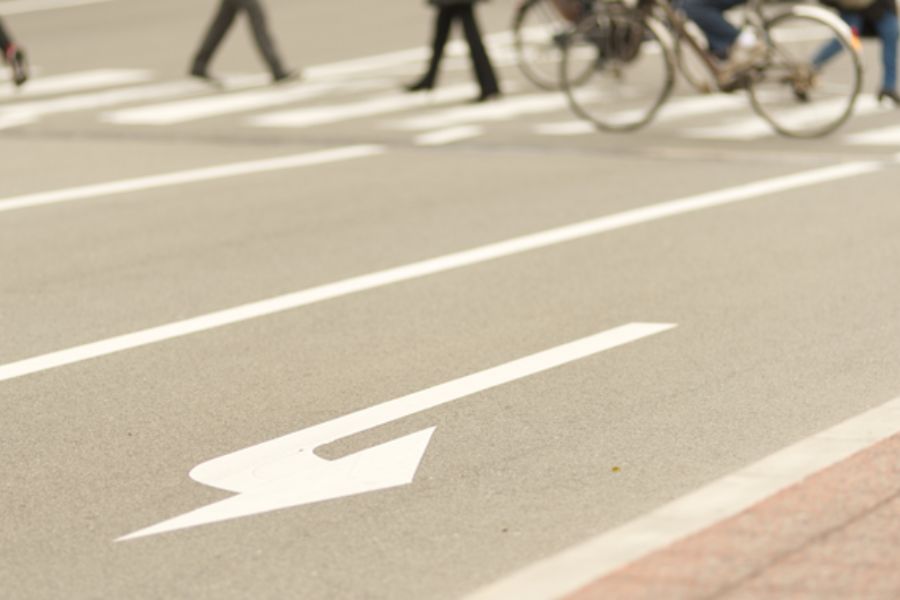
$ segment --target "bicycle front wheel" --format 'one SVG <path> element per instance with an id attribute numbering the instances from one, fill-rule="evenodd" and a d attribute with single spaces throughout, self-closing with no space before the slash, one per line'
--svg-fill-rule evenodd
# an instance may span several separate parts
<path id="1" fill-rule="evenodd" d="M 562 44 L 565 38 L 565 33 L 573 26 L 559 11 L 553 0 L 524 0 L 516 11 L 512 28 L 517 64 L 527 79 L 540 88 L 550 90 L 560 90 L 559 67 L 562 54 Z"/>
<path id="2" fill-rule="evenodd" d="M 768 21 L 765 25 L 768 54 L 765 64 L 751 77 L 749 85 L 752 104 L 756 112 L 772 125 L 777 132 L 790 137 L 809 138 L 823 136 L 835 130 L 851 116 L 862 82 L 862 70 L 857 49 L 858 42 L 843 21 L 820 8 L 799 6 Z"/>
<path id="3" fill-rule="evenodd" d="M 569 35 L 564 45 L 560 66 L 563 88 L 575 113 L 601 129 L 612 131 L 626 131 L 635 129 L 648 123 L 671 93 L 674 80 L 674 69 L 668 43 L 668 33 L 659 22 L 651 18 L 641 19 L 639 14 L 623 8 L 619 10 L 611 7 L 597 14 L 583 19 Z M 586 71 L 589 75 L 584 82 L 576 83 L 578 76 Z"/>

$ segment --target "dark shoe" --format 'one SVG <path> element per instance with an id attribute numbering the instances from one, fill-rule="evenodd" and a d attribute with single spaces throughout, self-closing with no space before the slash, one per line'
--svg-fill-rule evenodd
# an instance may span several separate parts
<path id="1" fill-rule="evenodd" d="M 289 70 L 287 71 L 281 72 L 273 74 L 273 82 L 277 84 L 285 83 L 298 82 L 301 78 L 299 71 L 293 70 Z"/>
<path id="2" fill-rule="evenodd" d="M 197 78 L 210 83 L 215 83 L 218 81 L 213 77 L 211 76 L 205 67 L 195 65 L 190 69 L 189 74 L 191 76 Z"/>
<path id="3" fill-rule="evenodd" d="M 496 90 L 491 92 L 483 92 L 477 97 L 470 102 L 475 103 L 483 103 L 492 100 L 496 100 L 500 98 L 502 94 L 499 90 Z"/>
<path id="4" fill-rule="evenodd" d="M 13 77 L 13 81 L 16 86 L 21 86 L 28 80 L 29 76 L 27 63 L 24 51 L 14 44 L 10 44 L 7 48 L 5 54 L 5 58 L 12 70 Z"/>
<path id="5" fill-rule="evenodd" d="M 410 84 L 405 85 L 404 88 L 407 92 L 414 92 L 421 91 L 430 90 L 434 88 L 434 80 L 426 77 Z"/>
<path id="6" fill-rule="evenodd" d="M 884 89 L 878 92 L 877 99 L 880 104 L 885 98 L 892 101 L 895 107 L 900 107 L 900 96 L 896 90 Z"/>

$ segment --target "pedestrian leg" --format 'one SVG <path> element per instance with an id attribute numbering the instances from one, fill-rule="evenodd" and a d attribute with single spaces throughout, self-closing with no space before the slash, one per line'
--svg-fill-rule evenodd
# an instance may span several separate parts
<path id="1" fill-rule="evenodd" d="M 460 7 L 460 13 L 467 41 L 470 48 L 470 54 L 476 76 L 481 89 L 481 93 L 477 100 L 482 101 L 499 94 L 499 86 L 487 52 L 484 46 L 474 14 L 473 5 L 468 4 Z"/>
<path id="2" fill-rule="evenodd" d="M 879 95 L 881 99 L 888 96 L 896 105 L 900 105 L 897 92 L 897 61 L 898 31 L 898 17 L 895 13 L 886 12 L 876 25 L 882 48 L 882 58 L 883 72 L 882 87 Z"/>
<path id="3" fill-rule="evenodd" d="M 421 79 L 414 83 L 405 87 L 409 91 L 415 91 L 432 89 L 436 83 L 439 67 L 447 40 L 448 40 L 453 18 L 456 13 L 455 7 L 442 7 L 438 9 L 435 25 L 431 59 L 426 73 Z"/>
<path id="4" fill-rule="evenodd" d="M 294 74 L 285 69 L 269 30 L 266 16 L 258 0 L 237 0 L 248 16 L 252 30 L 257 46 L 273 77 L 277 81 L 285 79 Z"/>
<path id="5" fill-rule="evenodd" d="M 200 48 L 195 56 L 191 70 L 191 74 L 200 77 L 208 78 L 207 67 L 212 57 L 234 20 L 238 9 L 232 0 L 221 0 L 218 11 L 208 29 Z"/>

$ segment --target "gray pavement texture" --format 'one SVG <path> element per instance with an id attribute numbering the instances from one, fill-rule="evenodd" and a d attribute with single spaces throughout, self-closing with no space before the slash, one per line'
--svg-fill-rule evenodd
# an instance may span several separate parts
<path id="1" fill-rule="evenodd" d="M 13 599 L 164 598 L 363 598 L 400 600 L 457 598 L 539 559 L 629 520 L 792 443 L 897 396 L 900 385 L 900 204 L 900 146 L 851 144 L 844 134 L 900 126 L 897 110 L 862 116 L 826 140 L 703 140 L 679 136 L 681 124 L 664 122 L 632 135 L 537 136 L 534 125 L 573 118 L 564 104 L 550 112 L 474 121 L 485 135 L 445 146 L 422 148 L 396 121 L 466 106 L 461 102 L 356 118 L 308 128 L 254 128 L 243 111 L 165 127 L 116 125 L 101 118 L 105 111 L 172 99 L 45 115 L 34 123 L 0 130 L 0 200 L 44 191 L 360 144 L 383 144 L 385 153 L 367 158 L 0 212 L 0 365 L 311 287 L 632 209 L 844 162 L 873 159 L 884 166 L 876 172 L 620 229 L 0 382 L 0 583 L 0 597 Z M 676 329 L 368 431 L 319 449 L 331 459 L 435 425 L 437 430 L 412 484 L 117 544 L 120 536 L 231 495 L 192 481 L 187 472 L 203 461 L 625 323 L 676 322 Z M 7 19 L 44 77 L 95 69 L 150 69 L 154 84 L 181 80 L 215 3 L 171 0 L 114 0 L 103 3 L 20 15 Z M 272 0 L 267 2 L 280 48 L 294 66 L 308 67 L 420 47 L 427 40 L 431 14 L 425 4 Z M 213 65 L 224 74 L 261 71 L 247 31 L 237 27 Z M 423 63 L 414 60 L 367 75 L 388 95 L 417 73 Z M 506 30 L 514 3 L 504 0 L 478 7 L 487 32 Z M 508 100 L 533 92 L 511 64 L 499 63 Z M 369 99 L 338 90 L 301 108 Z M 442 86 L 468 81 L 467 65 L 451 62 Z M 872 547 L 848 530 L 847 552 L 863 560 Z M 675 589 L 641 581 L 663 598 Z M 0 116 L 22 101 L 0 100 Z M 834 564 L 808 553 L 817 568 Z M 789 583 L 791 571 L 772 576 Z"/>

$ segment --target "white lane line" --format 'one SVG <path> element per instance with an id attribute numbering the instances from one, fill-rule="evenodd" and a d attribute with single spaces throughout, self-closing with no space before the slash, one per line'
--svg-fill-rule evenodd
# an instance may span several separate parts
<path id="1" fill-rule="evenodd" d="M 777 135 L 773 128 L 760 117 L 754 116 L 716 126 L 687 129 L 681 133 L 687 137 L 705 139 L 714 139 L 746 141 L 760 139 Z M 794 126 L 801 126 L 815 123 L 821 119 L 822 115 L 833 111 L 845 101 L 838 99 L 834 100 L 817 103 L 810 107 L 801 107 L 787 113 L 785 121 Z M 858 116 L 868 115 L 889 110 L 880 106 L 873 97 L 859 97 L 855 105 L 853 115 Z"/>
<path id="2" fill-rule="evenodd" d="M 482 122 L 508 120 L 518 116 L 543 113 L 566 109 L 569 105 L 567 98 L 559 93 L 549 93 L 545 94 L 533 94 L 507 98 L 485 104 L 454 108 L 423 116 L 406 119 L 393 124 L 392 127 L 405 130 L 422 130 L 437 129 Z"/>
<path id="3" fill-rule="evenodd" d="M 185 80 L 157 84 L 143 85 L 107 91 L 72 95 L 59 98 L 17 103 L 4 107 L 0 106 L 0 129 L 6 129 L 17 126 L 24 120 L 36 121 L 43 116 L 103 108 L 135 102 L 184 96 L 195 94 L 212 92 L 213 88 L 201 81 Z M 258 84 L 259 76 L 255 75 L 235 78 L 227 84 L 233 88 L 251 87 Z"/>
<path id="4" fill-rule="evenodd" d="M 655 123 L 669 122 L 701 115 L 707 115 L 749 107 L 747 99 L 724 94 L 716 94 L 693 97 L 677 97 L 665 103 L 654 119 Z M 556 122 L 536 125 L 533 130 L 540 135 L 549 135 L 570 136 L 596 133 L 597 129 L 589 122 L 582 120 Z M 611 115 L 610 119 L 615 122 L 625 122 L 633 120 L 636 115 L 635 111 L 626 110 Z"/>
<path id="5" fill-rule="evenodd" d="M 900 146 L 900 126 L 893 126 L 859 132 L 854 134 L 847 135 L 843 138 L 847 143 L 855 145 L 871 145 Z"/>
<path id="6" fill-rule="evenodd" d="M 6 16 L 20 14 L 50 10 L 71 8 L 88 5 L 108 2 L 112 0 L 8 0 L 0 3 L 0 15 Z"/>
<path id="7" fill-rule="evenodd" d="M 385 147 L 374 145 L 357 145 L 307 153 L 179 171 L 165 174 L 141 177 L 24 195 L 0 199 L 0 213 L 28 208 L 147 190 L 199 182 L 317 165 L 377 155 L 386 152 Z"/>
<path id="8" fill-rule="evenodd" d="M 674 200 L 548 230 L 355 277 L 179 321 L 6 364 L 0 366 L 0 381 L 6 380 L 74 363 L 225 326 L 349 295 L 555 245 L 603 233 L 714 207 L 727 205 L 759 197 L 876 172 L 884 168 L 883 163 L 858 161 L 774 178 Z"/>
<path id="9" fill-rule="evenodd" d="M 347 121 L 354 119 L 399 112 L 443 103 L 459 101 L 476 96 L 476 88 L 474 84 L 464 84 L 435 90 L 431 92 L 414 94 L 402 93 L 393 93 L 355 102 L 342 104 L 331 104 L 300 109 L 264 114 L 249 119 L 250 124 L 257 127 L 302 128 Z"/>
<path id="10" fill-rule="evenodd" d="M 555 556 L 540 561 L 500 581 L 468 595 L 464 600 L 557 600 L 643 557 L 738 514 L 781 491 L 886 439 L 900 433 L 900 397 L 799 442 L 688 494 L 624 525 L 586 541 Z"/>
<path id="11" fill-rule="evenodd" d="M 301 83 L 296 85 L 276 87 L 269 89 L 217 95 L 180 101 L 141 106 L 134 108 L 104 113 L 101 117 L 101 121 L 118 124 L 163 126 L 182 123 L 298 102 L 320 97 L 339 88 L 337 83 Z M 353 92 L 381 87 L 386 84 L 379 81 L 359 81 L 340 86 L 340 90 Z"/>
<path id="12" fill-rule="evenodd" d="M 335 460 L 324 460 L 315 455 L 316 448 L 490 389 L 550 370 L 674 328 L 674 324 L 646 323 L 630 323 L 379 404 L 204 462 L 190 471 L 191 478 L 203 484 L 239 494 L 197 509 L 119 538 L 123 541 L 318 502 L 405 485 L 412 482 L 435 427 L 398 438 Z"/>
<path id="13" fill-rule="evenodd" d="M 99 88 L 133 84 L 149 81 L 152 77 L 151 72 L 146 70 L 130 69 L 100 69 L 87 71 L 56 75 L 38 78 L 28 81 L 22 88 L 5 87 L 0 89 L 0 99 L 23 99 Z M 0 105 L 0 111 L 17 105 L 10 103 L 4 103 Z"/>
<path id="14" fill-rule="evenodd" d="M 480 136 L 483 134 L 483 128 L 476 126 L 461 126 L 459 127 L 449 128 L 426 133 L 420 135 L 415 138 L 414 143 L 420 146 L 433 146 L 444 145 Z"/>

